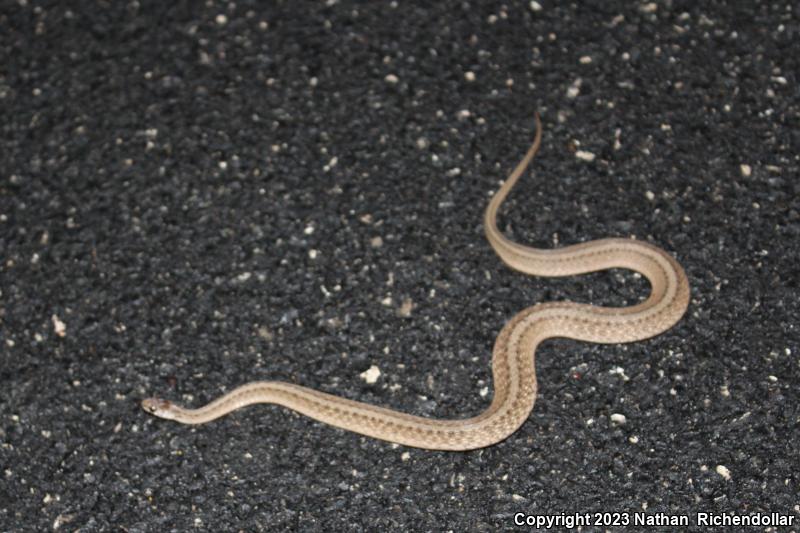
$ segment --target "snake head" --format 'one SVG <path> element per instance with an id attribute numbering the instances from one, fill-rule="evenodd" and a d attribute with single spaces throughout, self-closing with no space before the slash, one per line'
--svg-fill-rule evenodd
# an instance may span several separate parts
<path id="1" fill-rule="evenodd" d="M 155 397 L 144 399 L 141 404 L 141 405 L 144 410 L 154 415 L 162 418 L 171 419 L 173 418 L 172 414 L 173 410 L 173 404 L 167 400 Z"/>

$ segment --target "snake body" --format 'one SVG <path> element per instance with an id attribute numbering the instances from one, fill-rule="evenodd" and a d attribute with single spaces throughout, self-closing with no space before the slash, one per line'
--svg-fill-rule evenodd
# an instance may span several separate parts
<path id="1" fill-rule="evenodd" d="M 436 450 L 472 450 L 500 442 L 516 431 L 532 412 L 537 392 L 537 384 L 534 355 L 539 344 L 546 339 L 560 337 L 598 343 L 618 343 L 638 341 L 657 335 L 672 327 L 683 316 L 688 304 L 690 291 L 687 278 L 682 268 L 673 258 L 658 247 L 635 240 L 615 238 L 602 239 L 551 250 L 536 249 L 510 241 L 499 230 L 496 223 L 498 209 L 534 157 L 541 143 L 542 127 L 537 114 L 535 139 L 526 154 L 492 198 L 485 212 L 484 226 L 487 239 L 502 261 L 515 270 L 535 276 L 570 276 L 614 268 L 622 268 L 639 272 L 649 280 L 651 287 L 649 298 L 639 304 L 622 308 L 605 307 L 569 302 L 556 302 L 537 304 L 518 313 L 502 329 L 494 345 L 492 363 L 494 394 L 490 406 L 477 416 L 461 419 L 430 419 L 347 399 L 286 382 L 260 381 L 242 385 L 199 409 L 188 409 L 159 398 L 147 398 L 141 406 L 153 415 L 187 424 L 203 424 L 245 406 L 262 403 L 282 405 L 324 423 L 364 435 L 408 446 Z"/>

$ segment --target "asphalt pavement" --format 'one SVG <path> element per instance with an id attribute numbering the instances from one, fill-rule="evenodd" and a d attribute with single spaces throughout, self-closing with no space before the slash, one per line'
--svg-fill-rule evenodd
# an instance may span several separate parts
<path id="1" fill-rule="evenodd" d="M 19 0 L 0 2 L 0 531 L 498 531 L 706 531 L 735 519 L 728 531 L 799 531 L 800 439 L 800 138 L 800 12 L 793 2 L 349 2 L 51 2 Z M 154 394 L 195 407 L 248 380 L 283 380 L 423 416 L 459 419 L 485 410 L 492 397 L 491 348 L 504 322 L 536 302 L 570 299 L 600 305 L 632 305 L 647 295 L 647 281 L 623 270 L 555 279 L 526 277 L 503 266 L 483 237 L 482 213 L 490 197 L 532 140 L 536 111 L 544 123 L 542 151 L 501 212 L 500 228 L 517 242 L 550 248 L 609 236 L 641 239 L 666 249 L 685 267 L 693 290 L 687 315 L 677 326 L 655 339 L 624 345 L 597 345 L 559 339 L 545 342 L 537 352 L 539 396 L 531 417 L 507 441 L 466 454 L 412 449 L 334 429 L 275 406 L 253 406 L 204 426 L 188 427 L 145 414 L 138 402 Z M 740 521 L 758 519 L 761 526 L 747 530 Z"/>

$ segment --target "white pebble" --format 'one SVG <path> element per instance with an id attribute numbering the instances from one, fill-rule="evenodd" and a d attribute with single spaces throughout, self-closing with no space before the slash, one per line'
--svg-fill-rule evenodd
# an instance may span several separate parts
<path id="1" fill-rule="evenodd" d="M 576 86 L 570 86 L 567 91 L 566 96 L 570 99 L 575 99 L 580 93 L 580 88 Z"/>
<path id="2" fill-rule="evenodd" d="M 51 318 L 54 327 L 54 331 L 56 335 L 62 338 L 66 336 L 66 324 L 60 320 L 57 315 L 53 314 Z"/>
<path id="3" fill-rule="evenodd" d="M 579 150 L 575 152 L 575 156 L 579 159 L 580 159 L 584 161 L 590 162 L 594 161 L 595 157 L 596 157 L 594 153 L 586 151 L 580 150 Z"/>
<path id="4" fill-rule="evenodd" d="M 645 13 L 653 13 L 657 11 L 658 7 L 658 6 L 655 2 L 651 2 L 649 3 L 640 5 L 639 10 L 640 12 Z"/>
<path id="5" fill-rule="evenodd" d="M 746 164 L 741 164 L 740 167 L 740 172 L 743 177 L 750 177 L 752 173 L 752 169 L 750 165 Z"/>
<path id="6" fill-rule="evenodd" d="M 403 301 L 398 311 L 399 316 L 406 317 L 410 316 L 414 308 L 414 303 L 412 299 L 406 297 Z"/>
<path id="7" fill-rule="evenodd" d="M 624 370 L 622 367 L 616 366 L 618 367 L 614 367 L 608 372 L 611 374 L 620 376 L 623 380 L 624 381 L 628 381 L 630 380 L 629 376 L 626 375 Z"/>
<path id="8" fill-rule="evenodd" d="M 369 384 L 373 384 L 377 381 L 381 374 L 380 370 L 376 365 L 371 365 L 369 369 L 360 374 L 360 377 L 365 380 L 365 382 Z"/>
<path id="9" fill-rule="evenodd" d="M 627 419 L 625 415 L 617 413 L 613 413 L 610 418 L 612 422 L 619 425 L 623 425 L 626 423 Z"/>
<path id="10" fill-rule="evenodd" d="M 716 470 L 717 475 L 718 474 L 726 480 L 730 480 L 731 479 L 731 475 L 729 469 L 722 465 L 717 465 L 715 470 Z"/>
<path id="11" fill-rule="evenodd" d="M 388 74 L 385 78 L 386 83 L 395 84 L 399 83 L 399 79 L 396 75 L 392 74 Z"/>
<path id="12" fill-rule="evenodd" d="M 335 157 L 335 156 L 330 159 L 328 163 L 323 166 L 323 170 L 324 172 L 328 172 L 334 167 L 338 164 L 338 157 Z"/>
<path id="13" fill-rule="evenodd" d="M 538 12 L 542 11 L 543 8 L 541 4 L 534 0 L 532 0 L 529 4 L 529 6 L 530 10 L 534 12 Z"/>
<path id="14" fill-rule="evenodd" d="M 568 89 L 566 94 L 567 98 L 572 99 L 576 98 L 580 93 L 580 88 L 582 85 L 582 79 L 577 77 L 572 83 Z"/>
<path id="15" fill-rule="evenodd" d="M 476 77 L 475 73 L 471 71 L 469 71 L 464 74 L 466 81 L 471 82 L 475 81 Z"/>

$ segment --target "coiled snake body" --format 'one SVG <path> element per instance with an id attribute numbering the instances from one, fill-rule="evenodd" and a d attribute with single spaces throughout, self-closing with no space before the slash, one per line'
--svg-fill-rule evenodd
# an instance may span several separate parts
<path id="1" fill-rule="evenodd" d="M 141 406 L 153 415 L 187 424 L 203 424 L 247 405 L 265 403 L 282 405 L 324 423 L 368 436 L 418 448 L 440 450 L 471 450 L 500 442 L 517 430 L 530 414 L 536 398 L 537 388 L 534 354 L 539 343 L 548 338 L 561 337 L 597 343 L 618 343 L 638 341 L 660 334 L 674 325 L 684 315 L 689 299 L 689 284 L 683 269 L 672 257 L 659 248 L 640 241 L 616 238 L 602 239 L 551 250 L 536 249 L 510 241 L 499 232 L 496 223 L 497 210 L 538 151 L 541 141 L 541 124 L 537 115 L 535 140 L 523 158 L 491 200 L 485 212 L 484 223 L 486 236 L 493 249 L 508 266 L 524 273 L 539 276 L 570 276 L 614 268 L 623 268 L 639 272 L 649 280 L 652 290 L 645 301 L 630 307 L 614 308 L 567 302 L 557 302 L 538 304 L 521 311 L 504 326 L 495 342 L 492 363 L 494 394 L 491 404 L 484 412 L 471 418 L 446 420 L 426 418 L 343 398 L 286 382 L 262 381 L 245 384 L 198 409 L 187 409 L 160 398 L 147 398 Z"/>

